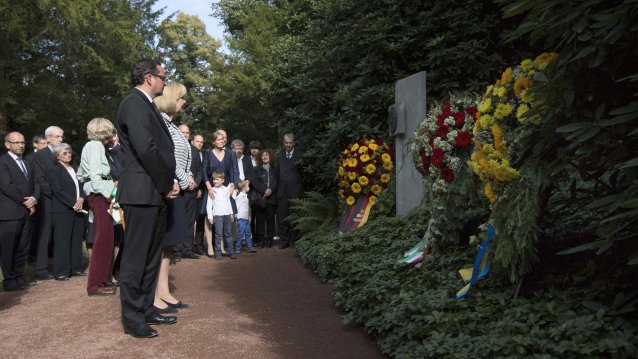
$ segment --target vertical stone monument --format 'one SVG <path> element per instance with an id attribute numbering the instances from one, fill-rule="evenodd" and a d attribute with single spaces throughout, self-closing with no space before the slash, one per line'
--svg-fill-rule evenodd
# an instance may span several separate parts
<path id="1" fill-rule="evenodd" d="M 396 214 L 404 215 L 421 205 L 425 197 L 425 193 L 420 174 L 416 170 L 413 159 L 413 150 L 409 144 L 410 140 L 414 138 L 414 132 L 417 126 L 426 117 L 426 72 L 423 71 L 400 80 L 395 85 L 395 104 L 388 108 L 388 120 L 390 136 L 394 136 L 396 151 Z"/>

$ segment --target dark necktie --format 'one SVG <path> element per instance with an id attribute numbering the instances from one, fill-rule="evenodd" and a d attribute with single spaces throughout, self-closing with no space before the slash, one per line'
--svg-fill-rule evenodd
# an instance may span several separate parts
<path id="1" fill-rule="evenodd" d="M 287 159 L 290 159 L 291 157 L 291 152 L 288 152 L 287 150 L 286 155 Z"/>
<path id="2" fill-rule="evenodd" d="M 26 179 L 27 178 L 28 180 L 28 173 L 26 168 L 23 162 L 21 157 L 19 157 L 16 159 L 22 172 Z"/>

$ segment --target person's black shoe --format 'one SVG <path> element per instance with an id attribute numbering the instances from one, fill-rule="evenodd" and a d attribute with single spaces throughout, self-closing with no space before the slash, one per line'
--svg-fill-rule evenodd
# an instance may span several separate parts
<path id="1" fill-rule="evenodd" d="M 156 313 L 163 314 L 170 314 L 177 313 L 178 311 L 178 309 L 168 306 L 165 308 L 159 308 L 155 306 L 154 305 L 154 310 L 158 312 Z"/>
<path id="2" fill-rule="evenodd" d="M 146 317 L 146 323 L 149 325 L 168 325 L 173 324 L 177 322 L 177 317 L 173 316 L 162 316 L 161 314 L 157 313 L 156 314 Z"/>
<path id="3" fill-rule="evenodd" d="M 206 254 L 203 250 L 203 249 L 198 248 L 194 248 L 193 251 L 194 254 L 202 256 L 200 255 L 206 255 Z"/>
<path id="4" fill-rule="evenodd" d="M 23 290 L 27 288 L 28 287 L 19 282 L 16 282 L 16 283 L 8 285 L 6 284 L 4 284 L 4 291 L 7 292 Z"/>
<path id="5" fill-rule="evenodd" d="M 77 272 L 72 272 L 71 275 L 74 276 L 85 276 L 87 275 L 86 272 L 80 271 L 75 271 Z"/>
<path id="6" fill-rule="evenodd" d="M 28 288 L 29 287 L 37 284 L 37 281 L 26 281 L 21 279 L 17 279 L 18 283 L 24 288 Z"/>
<path id="7" fill-rule="evenodd" d="M 182 255 L 182 258 L 191 259 L 198 259 L 200 258 L 199 255 L 197 255 L 193 253 L 188 253 L 190 254 L 186 254 Z"/>
<path id="8" fill-rule="evenodd" d="M 62 275 L 60 276 L 55 276 L 55 278 L 54 279 L 58 281 L 65 281 L 69 280 L 69 277 L 67 276 Z"/>
<path id="9" fill-rule="evenodd" d="M 37 280 L 49 280 L 54 278 L 51 274 L 47 273 L 45 274 L 37 274 L 36 277 Z"/>
<path id="10" fill-rule="evenodd" d="M 171 259 L 169 263 L 170 266 L 174 266 L 176 265 L 176 261 L 172 259 Z"/>
<path id="11" fill-rule="evenodd" d="M 280 245 L 279 249 L 284 249 L 290 247 L 290 242 L 288 241 L 282 241 L 282 243 Z"/>
<path id="12" fill-rule="evenodd" d="M 237 257 L 235 253 L 233 252 L 231 252 L 229 256 L 231 260 L 232 259 L 237 259 Z"/>
<path id="13" fill-rule="evenodd" d="M 143 324 L 139 324 L 139 325 L 132 327 L 127 327 L 125 326 L 124 330 L 125 334 L 128 334 L 136 338 L 150 338 L 154 337 L 158 335 L 158 332 L 150 327 L 150 326 Z"/>

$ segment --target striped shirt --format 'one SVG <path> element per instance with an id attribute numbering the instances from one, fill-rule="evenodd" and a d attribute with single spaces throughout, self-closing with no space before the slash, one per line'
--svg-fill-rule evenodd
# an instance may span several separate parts
<path id="1" fill-rule="evenodd" d="M 189 144 L 177 127 L 171 120 L 171 119 L 166 113 L 162 112 L 161 114 L 167 126 L 174 144 L 176 165 L 175 175 L 179 183 L 180 188 L 183 190 L 187 189 L 189 185 L 189 176 L 193 176 L 190 171 L 191 157 L 191 149 Z"/>

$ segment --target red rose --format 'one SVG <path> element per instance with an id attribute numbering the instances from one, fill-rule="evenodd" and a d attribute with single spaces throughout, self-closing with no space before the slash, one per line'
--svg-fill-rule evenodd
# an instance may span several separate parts
<path id="1" fill-rule="evenodd" d="M 445 158 L 445 155 L 443 150 L 439 148 L 434 148 L 431 157 L 431 163 L 437 166 L 440 166 L 443 162 Z"/>
<path id="2" fill-rule="evenodd" d="M 472 136 L 469 132 L 465 131 L 459 131 L 456 137 L 455 138 L 455 142 L 458 147 L 463 148 L 469 146 L 472 140 Z"/>
<path id="3" fill-rule="evenodd" d="M 441 168 L 440 174 L 443 180 L 448 183 L 452 182 L 454 179 L 454 174 L 453 170 L 447 167 L 442 167 L 444 168 Z"/>
<path id="4" fill-rule="evenodd" d="M 387 188 L 388 184 L 387 183 L 383 183 L 380 185 L 384 188 Z"/>
<path id="5" fill-rule="evenodd" d="M 472 106 L 468 107 L 467 106 L 464 110 L 472 116 L 474 120 L 476 120 L 478 111 L 476 107 Z"/>
<path id="6" fill-rule="evenodd" d="M 455 126 L 460 127 L 462 126 L 465 120 L 465 116 L 464 112 L 454 112 L 452 115 L 454 119 L 455 123 Z"/>
<path id="7" fill-rule="evenodd" d="M 375 173 L 374 174 L 374 178 L 379 179 L 383 176 L 379 173 L 377 172 Z"/>
<path id="8" fill-rule="evenodd" d="M 449 127 L 446 125 L 441 125 L 443 126 L 439 126 L 436 133 L 436 136 L 442 138 L 446 138 L 449 131 Z"/>
<path id="9" fill-rule="evenodd" d="M 368 155 L 372 156 L 374 153 L 374 151 L 372 149 L 368 148 L 368 152 L 367 150 Z"/>
<path id="10" fill-rule="evenodd" d="M 383 145 L 383 141 L 379 139 L 378 138 L 375 142 L 378 146 L 382 146 Z"/>
<path id="11" fill-rule="evenodd" d="M 390 156 L 394 157 L 395 153 L 394 149 L 390 149 L 388 152 Z"/>
<path id="12" fill-rule="evenodd" d="M 427 174 L 429 171 L 430 163 L 430 159 L 426 157 L 422 157 L 422 164 L 423 168 Z"/>
<path id="13" fill-rule="evenodd" d="M 361 176 L 365 175 L 365 173 L 363 169 L 364 168 L 360 168 L 358 171 L 359 175 Z"/>

